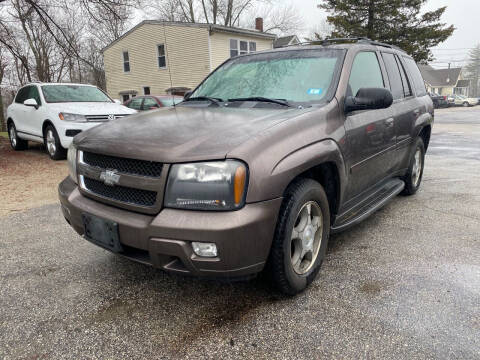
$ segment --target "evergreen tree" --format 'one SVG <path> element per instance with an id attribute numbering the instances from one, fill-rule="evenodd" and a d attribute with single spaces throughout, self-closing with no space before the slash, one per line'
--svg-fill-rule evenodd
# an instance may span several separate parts
<path id="1" fill-rule="evenodd" d="M 421 9 L 427 0 L 322 0 L 318 7 L 325 10 L 330 14 L 326 19 L 334 28 L 332 37 L 364 37 L 398 46 L 414 57 L 417 62 L 425 63 L 433 59 L 430 49 L 448 38 L 455 29 L 453 25 L 447 26 L 439 20 L 447 8 L 442 7 L 430 12 L 421 13 Z"/>
<path id="2" fill-rule="evenodd" d="M 465 68 L 466 76 L 470 81 L 469 95 L 476 97 L 480 96 L 480 44 L 479 44 L 469 52 L 469 61 Z"/>

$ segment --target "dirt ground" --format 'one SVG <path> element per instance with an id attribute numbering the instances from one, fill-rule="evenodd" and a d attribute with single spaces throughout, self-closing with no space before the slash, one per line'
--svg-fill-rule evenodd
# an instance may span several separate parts
<path id="1" fill-rule="evenodd" d="M 8 139 L 0 136 L 0 216 L 2 216 L 47 204 L 58 202 L 57 189 L 57 185 L 68 173 L 66 161 L 52 161 L 45 151 L 42 145 L 29 143 L 29 150 L 16 152 L 11 149 Z"/>

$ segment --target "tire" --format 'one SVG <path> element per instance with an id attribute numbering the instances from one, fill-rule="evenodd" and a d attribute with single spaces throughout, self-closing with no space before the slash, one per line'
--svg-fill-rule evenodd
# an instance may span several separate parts
<path id="1" fill-rule="evenodd" d="M 13 122 L 8 123 L 8 133 L 11 147 L 16 151 L 19 151 L 24 150 L 28 148 L 28 141 L 19 138 L 17 133 L 16 128 Z"/>
<path id="2" fill-rule="evenodd" d="M 55 129 L 52 125 L 48 125 L 45 129 L 44 134 L 44 142 L 47 152 L 52 160 L 61 160 L 66 158 L 67 153 L 66 149 L 62 147 L 57 133 Z"/>
<path id="3" fill-rule="evenodd" d="M 464 102 L 463 105 L 464 107 L 468 107 L 471 105 L 467 102 Z"/>
<path id="4" fill-rule="evenodd" d="M 330 211 L 327 197 L 323 188 L 318 182 L 310 179 L 299 179 L 291 184 L 286 191 L 279 215 L 271 250 L 268 267 L 271 276 L 278 289 L 285 294 L 291 296 L 299 293 L 306 289 L 315 278 L 319 271 L 325 256 L 330 232 Z M 303 255 L 307 249 L 311 250 Z M 310 205 L 310 213 L 308 209 Z"/>
<path id="5" fill-rule="evenodd" d="M 419 137 L 416 141 L 415 150 L 412 155 L 409 165 L 407 173 L 403 178 L 405 183 L 405 187 L 401 194 L 407 196 L 414 195 L 420 187 L 423 174 L 425 159 L 425 148 L 423 140 Z"/>

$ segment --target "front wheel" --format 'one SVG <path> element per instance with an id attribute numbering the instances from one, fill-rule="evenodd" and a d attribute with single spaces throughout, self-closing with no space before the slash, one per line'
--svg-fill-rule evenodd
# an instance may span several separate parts
<path id="1" fill-rule="evenodd" d="M 24 150 L 28 148 L 28 141 L 19 138 L 17 133 L 16 128 L 13 122 L 8 123 L 8 133 L 11 147 L 16 151 Z"/>
<path id="2" fill-rule="evenodd" d="M 467 102 L 464 102 L 463 105 L 464 107 L 468 107 L 471 105 Z"/>
<path id="3" fill-rule="evenodd" d="M 330 214 L 328 200 L 323 187 L 317 182 L 311 179 L 300 179 L 291 184 L 287 190 L 280 211 L 270 256 L 270 271 L 273 279 L 279 290 L 288 295 L 294 295 L 304 290 L 315 278 L 320 269 L 326 253 L 330 229 Z"/>
<path id="4" fill-rule="evenodd" d="M 44 142 L 48 153 L 51 159 L 56 160 L 66 159 L 66 149 L 62 147 L 57 133 L 55 129 L 52 125 L 48 125 L 45 130 L 44 135 Z"/>
<path id="5" fill-rule="evenodd" d="M 411 195 L 415 194 L 420 186 L 423 175 L 425 155 L 425 148 L 423 140 L 419 137 L 416 141 L 415 151 L 410 161 L 407 173 L 403 178 L 405 183 L 405 187 L 401 194 L 405 195 Z"/>

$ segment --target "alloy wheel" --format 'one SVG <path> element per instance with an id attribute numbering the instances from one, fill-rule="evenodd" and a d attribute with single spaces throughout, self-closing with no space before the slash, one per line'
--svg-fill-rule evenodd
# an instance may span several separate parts
<path id="1" fill-rule="evenodd" d="M 417 149 L 414 158 L 414 162 L 412 170 L 412 181 L 415 187 L 417 187 L 419 183 L 423 165 L 422 162 L 422 155 L 421 151 L 418 147 Z"/>
<path id="2" fill-rule="evenodd" d="M 9 131 L 10 139 L 12 147 L 15 148 L 17 143 L 16 133 L 14 127 L 12 126 L 10 126 Z"/>
<path id="3" fill-rule="evenodd" d="M 310 201 L 303 205 L 297 216 L 291 237 L 290 256 L 291 262 L 293 269 L 297 274 L 302 275 L 308 272 L 314 264 L 318 255 L 323 236 L 323 216 L 320 206 L 314 201 Z"/>
<path id="4" fill-rule="evenodd" d="M 52 130 L 48 130 L 46 136 L 46 141 L 47 149 L 50 155 L 53 157 L 56 151 L 56 144 L 55 137 Z"/>

